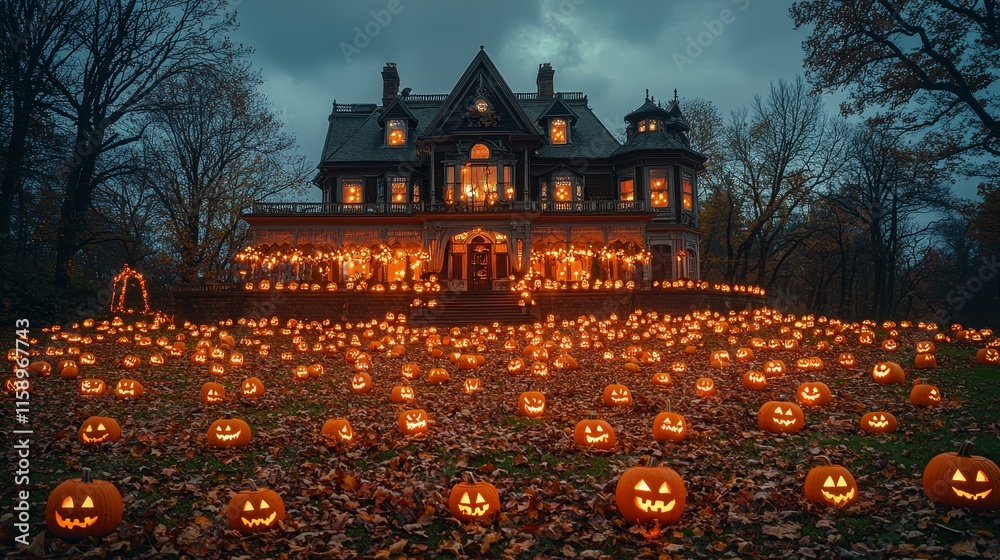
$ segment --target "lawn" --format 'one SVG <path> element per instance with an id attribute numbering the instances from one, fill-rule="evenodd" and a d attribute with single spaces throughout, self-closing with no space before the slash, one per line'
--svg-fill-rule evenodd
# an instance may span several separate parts
<path id="1" fill-rule="evenodd" d="M 932 338 L 938 331 L 897 327 L 898 352 L 886 352 L 880 344 L 894 334 L 879 324 L 873 345 L 859 343 L 858 325 L 839 326 L 822 319 L 779 320 L 771 313 L 747 313 L 729 318 L 727 333 L 707 314 L 689 319 L 637 315 L 615 321 L 561 321 L 520 328 L 500 326 L 437 332 L 444 345 L 433 347 L 434 333 L 397 323 L 253 328 L 246 324 L 211 328 L 128 325 L 33 332 L 35 360 L 57 365 L 74 348 L 95 354 L 96 364 L 80 365 L 77 379 L 33 375 L 30 402 L 31 451 L 30 486 L 0 488 L 0 499 L 9 513 L 17 489 L 31 491 L 31 539 L 44 529 L 45 498 L 62 481 L 79 476 L 83 467 L 118 487 L 124 502 L 123 521 L 109 536 L 69 542 L 47 533 L 33 548 L 54 557 L 152 558 L 171 553 L 203 558 L 417 558 L 448 557 L 535 558 L 889 558 L 1000 557 L 998 514 L 935 504 L 924 491 L 920 478 L 929 459 L 972 440 L 974 454 L 1000 461 L 1000 367 L 976 365 L 976 352 L 992 340 L 937 342 L 937 370 L 914 370 L 915 342 Z M 677 524 L 628 524 L 614 502 L 619 476 L 650 457 L 680 473 L 687 502 Z M 288 515 L 271 532 L 242 536 L 228 528 L 225 509 L 236 491 L 249 489 L 250 481 L 279 493 Z M 834 399 L 825 407 L 803 407 L 806 426 L 794 434 L 771 434 L 758 428 L 758 409 L 769 400 L 794 400 L 798 384 L 814 379 L 828 384 Z M 469 472 L 498 488 L 501 514 L 490 523 L 462 524 L 448 512 L 449 491 Z M 842 509 L 805 500 L 804 478 L 822 457 L 847 468 L 858 482 L 858 501 Z M 580 449 L 573 442 L 574 426 L 593 412 L 612 426 L 618 441 L 612 452 Z M 246 448 L 208 448 L 207 428 L 228 413 L 249 423 L 253 435 Z M 799 349 L 755 349 L 756 359 L 710 368 L 709 352 L 751 346 L 751 339 L 788 340 L 800 335 Z M 85 419 L 95 415 L 116 418 L 123 431 L 119 442 L 84 447 L 76 436 Z M 688 436 L 680 443 L 657 443 L 652 436 L 653 419 L 668 401 L 688 423 Z M 508 372 L 508 362 L 531 345 L 549 345 L 548 376 Z M 743 373 L 782 359 L 790 369 L 757 392 L 742 387 Z M 221 377 L 192 360 L 197 341 L 222 349 L 225 333 L 235 343 L 216 359 L 227 368 Z M 373 390 L 360 395 L 350 390 L 357 365 L 345 359 L 352 347 L 369 354 Z M 895 434 L 869 434 L 858 428 L 862 412 L 890 411 L 900 423 Z M 910 404 L 911 382 L 920 376 L 939 387 L 943 404 L 924 408 Z M 409 436 L 396 429 L 401 411 L 425 409 L 431 424 L 425 435 Z M 319 430 L 331 418 L 347 418 L 355 433 L 351 444 L 328 444 Z M 872 367 L 880 361 L 897 361 L 907 373 L 904 385 L 875 384 Z M 543 392 L 548 407 L 539 419 L 517 413 L 518 395 L 530 389 Z M 617 382 L 632 390 L 632 406 L 607 407 L 600 398 L 606 385 Z M 134 400 L 118 400 L 111 393 L 120 378 L 140 380 L 146 395 Z M 5 419 L 7 473 L 15 470 L 13 395 Z M 198 395 L 206 381 L 222 382 L 228 395 L 222 404 L 204 405 Z M 464 345 L 464 352 L 486 356 L 482 366 L 465 371 L 449 360 L 449 353 Z M 108 384 L 107 396 L 81 397 L 80 379 L 99 378 Z M 239 394 L 242 379 L 260 377 L 267 391 L 255 401 Z M 407 405 L 388 402 L 392 386 L 410 384 L 417 398 Z M 666 387 L 652 383 L 652 376 L 677 362 L 687 365 Z M 323 373 L 303 381 L 292 379 L 296 365 L 322 364 Z M 696 395 L 695 379 L 713 377 L 718 392 L 710 398 Z M 795 369 L 797 358 L 820 356 L 824 369 L 808 373 Z M 580 366 L 576 371 L 555 368 L 556 356 L 571 354 Z M 431 385 L 427 372 L 436 366 L 448 370 L 449 381 Z M 4 518 L 4 551 L 15 552 L 10 516 Z M 406 363 L 417 363 L 422 376 L 407 382 L 400 374 Z M 480 378 L 483 390 L 469 395 L 462 389 L 466 377 Z M 856 368 L 841 368 L 836 358 L 846 351 L 856 356 Z M 180 337 L 187 347 L 181 356 L 171 357 L 166 347 Z M 141 367 L 125 369 L 125 356 L 139 356 Z M 228 365 L 233 349 L 243 355 L 243 365 Z M 404 356 L 389 356 L 394 343 L 404 347 Z M 164 355 L 165 365 L 150 365 L 152 354 Z M 639 363 L 626 369 L 627 355 Z"/>

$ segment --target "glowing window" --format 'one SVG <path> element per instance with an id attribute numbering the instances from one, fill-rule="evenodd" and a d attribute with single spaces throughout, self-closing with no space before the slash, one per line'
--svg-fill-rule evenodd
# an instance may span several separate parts
<path id="1" fill-rule="evenodd" d="M 550 140 L 552 144 L 566 144 L 568 139 L 567 130 L 567 123 L 565 119 L 555 118 L 550 120 Z"/>
<path id="2" fill-rule="evenodd" d="M 483 144 L 475 144 L 472 148 L 470 152 L 470 159 L 486 159 L 490 157 L 490 151 L 488 147 Z"/>
<path id="3" fill-rule="evenodd" d="M 689 211 L 693 211 L 693 202 L 694 196 L 693 179 L 692 175 L 688 173 L 683 173 L 682 190 L 682 204 L 683 210 Z"/>
<path id="4" fill-rule="evenodd" d="M 399 119 L 391 119 L 387 121 L 387 144 L 390 146 L 404 146 L 406 142 L 406 121 Z"/>
<path id="5" fill-rule="evenodd" d="M 638 132 L 642 133 L 647 131 L 647 125 L 646 120 L 640 120 L 638 124 Z"/>
<path id="6" fill-rule="evenodd" d="M 408 187 L 407 182 L 405 177 L 396 177 L 391 179 L 390 186 L 391 184 L 391 202 L 395 204 L 407 203 Z"/>
<path id="7" fill-rule="evenodd" d="M 558 202 L 565 202 L 573 200 L 573 183 L 571 180 L 563 178 L 557 178 L 553 184 L 553 199 Z"/>
<path id="8" fill-rule="evenodd" d="M 363 197 L 363 187 L 361 179 L 342 179 L 342 195 L 341 199 L 344 204 L 361 204 Z"/>
<path id="9" fill-rule="evenodd" d="M 484 113 L 488 111 L 490 107 L 489 102 L 482 98 L 480 98 L 475 101 L 474 105 L 476 109 L 479 113 Z"/>
<path id="10" fill-rule="evenodd" d="M 657 120 L 655 119 L 650 119 L 648 122 L 648 130 L 651 131 L 655 131 L 657 128 Z"/>
<path id="11" fill-rule="evenodd" d="M 661 208 L 669 206 L 669 199 L 667 173 L 666 169 L 655 168 L 649 170 L 649 183 L 650 203 L 653 208 Z"/>
<path id="12" fill-rule="evenodd" d="M 635 201 L 634 183 L 632 175 L 628 175 L 620 179 L 619 185 L 620 201 Z"/>

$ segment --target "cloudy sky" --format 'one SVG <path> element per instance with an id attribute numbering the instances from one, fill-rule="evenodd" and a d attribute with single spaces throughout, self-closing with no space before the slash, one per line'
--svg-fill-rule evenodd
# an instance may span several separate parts
<path id="1" fill-rule="evenodd" d="M 340 2 L 321 0 L 230 0 L 241 26 L 234 38 L 256 50 L 252 59 L 267 81 L 264 90 L 278 111 L 282 112 L 310 164 L 318 162 L 332 101 L 377 103 L 381 96 L 381 67 L 387 62 L 397 63 L 402 85 L 418 93 L 449 93 L 482 44 L 515 93 L 535 91 L 538 63 L 550 62 L 555 70 L 556 91 L 583 91 L 597 114 L 611 131 L 623 125 L 623 116 L 642 103 L 646 87 L 655 98 L 671 98 L 676 87 L 681 97 L 701 97 L 715 102 L 725 114 L 745 104 L 779 78 L 792 79 L 802 72 L 801 42 L 807 33 L 794 30 L 787 13 L 791 1 L 761 0 L 678 0 L 662 1 L 550 0 L 506 0 L 499 2 L 436 0 L 375 0 Z"/>

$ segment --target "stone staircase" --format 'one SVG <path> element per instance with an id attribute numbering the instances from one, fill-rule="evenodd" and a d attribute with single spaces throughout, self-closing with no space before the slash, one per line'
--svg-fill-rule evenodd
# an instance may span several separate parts
<path id="1" fill-rule="evenodd" d="M 529 309 L 518 306 L 519 294 L 512 292 L 471 292 L 455 292 L 444 292 L 437 298 L 438 304 L 434 309 L 422 309 L 420 314 L 411 316 L 410 323 L 417 326 L 429 325 L 442 326 L 465 325 L 489 325 L 495 322 L 506 325 L 530 323 L 536 320 Z"/>

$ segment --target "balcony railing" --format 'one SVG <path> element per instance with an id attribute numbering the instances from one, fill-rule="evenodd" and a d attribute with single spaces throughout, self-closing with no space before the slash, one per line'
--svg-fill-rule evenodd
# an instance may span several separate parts
<path id="1" fill-rule="evenodd" d="M 603 214 L 645 212 L 649 211 L 647 202 L 638 201 L 587 201 L 567 202 L 545 201 L 513 202 L 499 201 L 494 204 L 458 202 L 450 205 L 438 202 L 406 203 L 368 203 L 358 204 L 336 203 L 283 203 L 255 202 L 245 215 L 255 216 L 300 215 L 406 215 L 418 212 L 437 213 L 515 212 Z"/>

